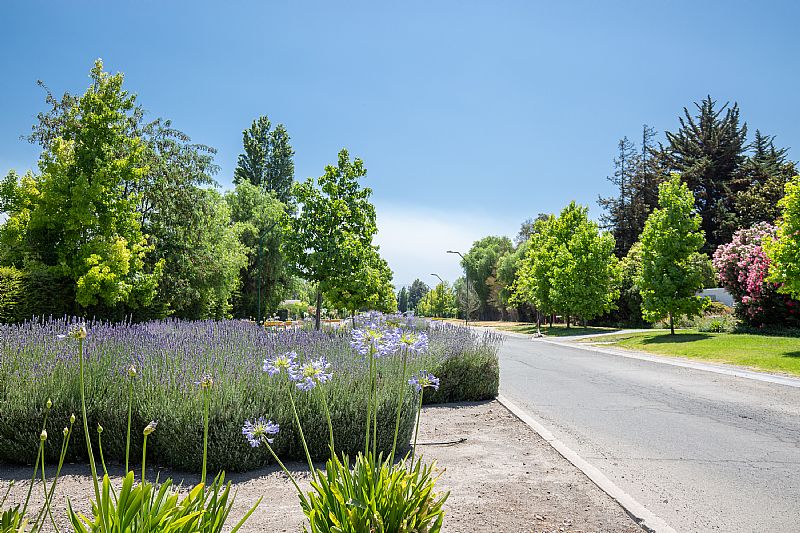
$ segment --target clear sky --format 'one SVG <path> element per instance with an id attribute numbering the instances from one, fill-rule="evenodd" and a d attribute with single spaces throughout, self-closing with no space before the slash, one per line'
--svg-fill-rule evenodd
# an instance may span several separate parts
<path id="1" fill-rule="evenodd" d="M 617 140 L 624 135 L 638 140 L 644 122 L 660 131 L 675 130 L 681 109 L 710 94 L 719 101 L 738 101 L 749 127 L 776 136 L 778 145 L 795 147 L 789 156 L 800 160 L 800 111 L 798 107 L 800 2 L 677 1 L 583 2 L 486 1 L 386 2 L 179 2 L 175 1 L 95 2 L 73 1 L 5 1 L 0 4 L 0 172 L 35 167 L 38 151 L 21 139 L 44 106 L 44 94 L 35 84 L 41 78 L 56 93 L 85 91 L 92 61 L 100 56 L 109 70 L 125 72 L 126 84 L 152 116 L 169 118 L 196 141 L 218 148 L 219 184 L 229 188 L 244 129 L 260 113 L 286 125 L 295 148 L 297 177 L 318 176 L 343 146 L 365 161 L 378 212 L 381 246 L 400 286 L 418 277 L 430 283 L 432 271 L 452 281 L 460 272 L 456 257 L 444 253 L 449 248 L 465 250 L 473 240 L 487 234 L 514 235 L 521 221 L 538 213 L 557 211 L 572 199 L 588 205 L 597 217 L 596 196 L 612 192 L 604 178 L 610 173 Z"/>

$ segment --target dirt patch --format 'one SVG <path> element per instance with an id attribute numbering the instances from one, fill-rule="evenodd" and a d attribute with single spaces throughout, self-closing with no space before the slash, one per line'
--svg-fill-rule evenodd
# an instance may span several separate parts
<path id="1" fill-rule="evenodd" d="M 576 532 L 642 532 L 619 506 L 526 426 L 495 401 L 486 403 L 425 407 L 419 440 L 421 453 L 444 470 L 438 486 L 451 492 L 446 507 L 445 531 L 449 533 Z M 295 532 L 302 531 L 303 516 L 292 486 L 281 472 L 273 467 L 231 476 L 238 492 L 231 519 L 236 520 L 263 494 L 263 502 L 242 531 Z M 92 483 L 85 466 L 68 465 L 59 483 L 56 505 L 59 527 L 68 527 L 64 516 L 65 498 L 69 497 L 77 509 L 88 513 L 88 499 L 92 494 Z M 12 503 L 23 502 L 32 471 L 16 466 L 0 465 L 0 494 L 4 493 L 10 480 L 17 480 L 10 497 Z M 189 485 L 197 482 L 197 477 L 163 469 L 158 474 Z M 299 464 L 286 465 L 304 479 L 303 486 L 307 487 L 308 472 Z M 41 501 L 41 487 L 37 486 L 34 496 L 36 503 Z M 451 445 L 432 444 L 467 439 Z M 148 473 L 152 480 L 157 472 Z"/>

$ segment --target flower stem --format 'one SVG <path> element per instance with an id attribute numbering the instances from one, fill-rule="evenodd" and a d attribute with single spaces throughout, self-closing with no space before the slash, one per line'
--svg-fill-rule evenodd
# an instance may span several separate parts
<path id="1" fill-rule="evenodd" d="M 204 428 L 203 451 L 201 478 L 201 482 L 204 486 L 205 491 L 205 487 L 207 468 L 207 455 L 208 445 L 209 423 L 209 415 L 210 405 L 209 390 L 205 387 L 203 390 L 204 414 Z"/>
<path id="2" fill-rule="evenodd" d="M 379 404 L 377 389 L 377 364 L 376 362 L 372 378 L 371 394 L 374 403 L 372 411 L 372 433 L 373 431 L 372 440 L 372 451 L 373 457 L 377 457 L 377 416 Z"/>
<path id="3" fill-rule="evenodd" d="M 302 495 L 302 492 L 294 477 L 288 470 L 280 459 L 275 452 L 265 437 L 262 437 L 262 441 L 265 445 L 270 453 L 277 463 L 288 477 L 295 487 L 298 492 L 298 494 Z"/>
<path id="4" fill-rule="evenodd" d="M 370 443 L 371 423 L 372 417 L 371 413 L 372 405 L 372 381 L 374 362 L 374 348 L 371 347 L 369 353 L 369 392 L 367 398 L 367 412 L 366 421 L 365 448 L 364 453 L 367 454 L 370 448 Z"/>
<path id="5" fill-rule="evenodd" d="M 148 435 L 145 434 L 143 440 L 142 464 L 142 469 L 141 482 L 143 486 L 145 482 L 146 462 L 146 449 L 147 439 Z"/>
<path id="6" fill-rule="evenodd" d="M 83 426 L 86 446 L 93 480 L 93 484 L 96 498 L 96 502 L 100 505 L 101 498 L 96 468 L 92 448 L 88 426 L 85 392 L 84 363 L 84 357 L 83 338 L 79 339 L 79 363 L 81 398 Z"/>
<path id="7" fill-rule="evenodd" d="M 24 505 L 23 504 L 22 515 L 24 516 L 28 506 L 38 471 L 38 468 L 40 463 L 40 459 L 43 455 L 43 451 L 44 441 L 40 440 L 39 447 L 37 451 L 37 456 L 33 474 Z M 44 419 L 42 427 L 43 432 L 46 428 L 47 419 L 49 415 L 49 409 L 47 409 L 45 413 Z M 44 464 L 42 461 L 42 465 L 44 468 Z"/>
<path id="8" fill-rule="evenodd" d="M 297 426 L 310 470 L 311 470 L 312 478 L 316 479 L 316 472 L 314 468 L 303 432 L 302 427 L 299 420 L 299 416 L 296 407 L 292 390 L 292 385 L 293 384 L 289 383 L 289 395 L 290 401 L 293 411 L 295 422 Z"/>
<path id="9" fill-rule="evenodd" d="M 414 442 L 412 452 L 412 466 L 413 464 L 414 458 L 416 450 L 418 434 L 419 434 L 419 429 L 421 414 L 422 403 L 424 390 L 420 390 L 419 394 L 420 394 L 417 411 L 417 418 L 415 432 Z"/>
<path id="10" fill-rule="evenodd" d="M 392 465 L 394 462 L 396 449 L 400 423 L 402 409 L 403 407 L 406 388 L 407 356 L 407 350 L 403 350 L 402 371 L 401 387 L 397 409 L 396 420 L 391 457 Z"/>
<path id="11" fill-rule="evenodd" d="M 330 447 L 331 457 L 335 456 L 334 439 L 333 429 L 331 417 L 326 394 L 321 388 L 318 388 L 320 396 L 322 397 L 323 404 L 326 416 L 329 432 Z"/>
<path id="12" fill-rule="evenodd" d="M 126 475 L 129 470 L 129 463 L 130 441 L 131 432 L 132 414 L 132 405 L 133 383 L 132 379 L 129 379 L 128 394 L 128 404 L 127 427 L 126 442 L 125 463 L 125 467 L 124 471 Z"/>

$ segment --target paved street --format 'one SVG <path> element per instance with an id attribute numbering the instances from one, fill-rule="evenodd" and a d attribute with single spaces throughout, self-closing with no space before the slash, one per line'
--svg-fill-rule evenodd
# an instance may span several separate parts
<path id="1" fill-rule="evenodd" d="M 650 510 L 679 531 L 765 532 L 770 531 L 798 531 L 800 516 L 800 388 L 757 381 L 546 343 L 537 339 L 506 337 L 501 353 L 501 393 L 544 423 L 560 439 Z"/>

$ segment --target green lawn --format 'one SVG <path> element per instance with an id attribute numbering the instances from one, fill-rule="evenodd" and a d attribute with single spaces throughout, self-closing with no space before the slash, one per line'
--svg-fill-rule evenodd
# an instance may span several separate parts
<path id="1" fill-rule="evenodd" d="M 551 328 L 545 325 L 541 326 L 541 331 L 545 336 L 558 337 L 585 335 L 603 333 L 611 333 L 619 330 L 619 328 L 595 327 L 583 327 L 575 326 L 568 328 L 562 324 L 556 324 Z M 536 324 L 521 324 L 510 326 L 500 326 L 498 329 L 512 332 L 530 334 L 535 334 L 537 330 Z"/>
<path id="2" fill-rule="evenodd" d="M 582 341 L 584 342 L 608 344 L 624 348 L 633 349 L 664 355 L 684 357 L 751 367 L 759 370 L 780 372 L 800 375 L 800 338 L 745 334 L 703 333 L 692 330 L 683 330 L 672 336 L 667 332 L 659 331 L 616 335 Z"/>

